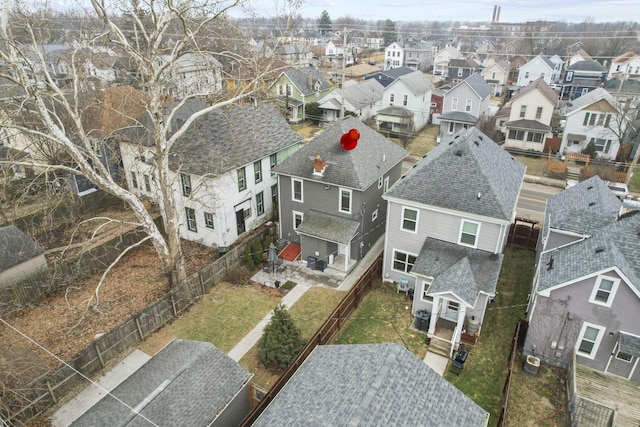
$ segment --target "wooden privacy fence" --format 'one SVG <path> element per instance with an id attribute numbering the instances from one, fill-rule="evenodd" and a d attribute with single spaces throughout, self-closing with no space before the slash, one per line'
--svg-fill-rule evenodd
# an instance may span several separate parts
<path id="1" fill-rule="evenodd" d="M 378 257 L 361 278 L 355 284 L 328 318 L 314 335 L 296 358 L 252 410 L 243 421 L 241 426 L 249 426 L 257 419 L 315 348 L 317 346 L 329 343 L 335 335 L 348 320 L 353 312 L 361 301 L 371 288 L 373 281 L 381 276 L 382 268 L 382 258 Z"/>
<path id="2" fill-rule="evenodd" d="M 170 321 L 176 318 L 214 286 L 225 278 L 233 268 L 237 267 L 242 261 L 245 245 L 251 245 L 252 238 L 243 244 L 239 245 L 198 273 L 189 278 L 189 284 L 183 289 L 175 289 L 131 317 L 116 328 L 98 338 L 70 361 L 31 380 L 22 386 L 20 401 L 9 401 L 5 398 L 3 404 L 8 412 L 4 415 L 8 423 L 17 422 L 28 423 L 75 389 L 85 383 L 85 377 L 90 377 L 107 366 L 109 362 L 119 357 L 125 351 L 135 345 Z M 258 236 L 262 242 L 267 234 L 271 235 L 276 228 L 272 226 L 261 231 Z"/>
<path id="3" fill-rule="evenodd" d="M 515 222 L 510 227 L 507 243 L 516 246 L 522 247 L 528 249 L 535 250 L 540 232 L 540 226 L 538 222 L 526 219 L 516 218 Z"/>
<path id="4" fill-rule="evenodd" d="M 507 410 L 510 390 L 515 359 L 517 354 L 518 343 L 520 340 L 520 335 L 522 331 L 525 320 L 520 319 L 516 326 L 514 335 L 512 341 L 511 351 L 508 360 L 508 371 L 503 390 L 502 402 L 500 414 L 496 426 L 501 427 L 505 425 L 505 421 Z"/>

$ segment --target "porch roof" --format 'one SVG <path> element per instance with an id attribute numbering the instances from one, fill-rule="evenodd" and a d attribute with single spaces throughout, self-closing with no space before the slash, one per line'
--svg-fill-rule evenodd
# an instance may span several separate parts
<path id="1" fill-rule="evenodd" d="M 304 214 L 303 222 L 299 226 L 297 230 L 300 234 L 311 236 L 324 240 L 341 244 L 349 244 L 359 229 L 359 222 L 348 219 L 316 211 L 310 210 Z"/>
<path id="2" fill-rule="evenodd" d="M 427 238 L 413 267 L 412 273 L 434 278 L 429 294 L 453 293 L 470 306 L 474 306 L 479 293 L 483 292 L 491 295 L 495 294 L 497 283 L 503 260 L 503 255 L 465 247 L 431 238 Z"/>
<path id="3" fill-rule="evenodd" d="M 456 111 L 451 111 L 446 113 L 445 113 L 440 116 L 440 120 L 444 120 L 457 122 L 470 123 L 476 123 L 478 118 L 473 115 L 466 112 Z"/>
<path id="4" fill-rule="evenodd" d="M 281 104 L 297 107 L 302 106 L 303 102 L 292 97 L 280 96 L 276 100 Z"/>
<path id="5" fill-rule="evenodd" d="M 541 122 L 534 120 L 521 119 L 508 122 L 504 125 L 509 128 L 531 130 L 545 132 L 551 132 L 551 127 Z"/>
<path id="6" fill-rule="evenodd" d="M 632 355 L 636 357 L 640 357 L 640 337 L 633 335 L 620 331 L 618 340 L 621 352 Z"/>

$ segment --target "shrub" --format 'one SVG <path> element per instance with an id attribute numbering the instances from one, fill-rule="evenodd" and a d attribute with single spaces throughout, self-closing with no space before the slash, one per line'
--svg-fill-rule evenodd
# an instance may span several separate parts
<path id="1" fill-rule="evenodd" d="M 244 248 L 244 262 L 247 269 L 251 270 L 255 269 L 255 265 L 251 251 L 250 245 L 246 244 Z"/>
<path id="2" fill-rule="evenodd" d="M 255 266 L 258 266 L 262 264 L 264 260 L 262 245 L 260 243 L 259 239 L 254 239 L 252 243 L 252 255 Z"/>
<path id="3" fill-rule="evenodd" d="M 263 335 L 258 343 L 258 356 L 260 360 L 266 367 L 271 368 L 273 367 L 282 369 L 287 367 L 295 358 L 302 349 L 305 344 L 301 337 L 301 332 L 294 323 L 284 304 L 280 303 L 273 311 L 272 317 L 270 321 L 265 327 Z"/>

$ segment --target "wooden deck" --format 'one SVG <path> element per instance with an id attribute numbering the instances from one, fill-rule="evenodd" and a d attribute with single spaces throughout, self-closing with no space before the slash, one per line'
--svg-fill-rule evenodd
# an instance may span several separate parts
<path id="1" fill-rule="evenodd" d="M 601 372 L 580 365 L 576 365 L 576 394 L 581 397 L 600 403 L 616 410 L 615 425 L 621 427 L 632 426 L 636 427 L 640 425 L 640 384 L 635 383 L 614 375 Z"/>

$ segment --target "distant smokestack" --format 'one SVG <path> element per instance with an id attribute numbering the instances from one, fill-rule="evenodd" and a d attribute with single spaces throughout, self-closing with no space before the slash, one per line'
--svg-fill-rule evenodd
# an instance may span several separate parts
<path id="1" fill-rule="evenodd" d="M 494 5 L 492 17 L 492 21 L 490 22 L 494 23 L 496 22 L 497 5 Z"/>
<path id="2" fill-rule="evenodd" d="M 495 21 L 496 23 L 500 22 L 500 18 L 501 6 L 498 6 L 497 9 L 497 13 Z"/>

